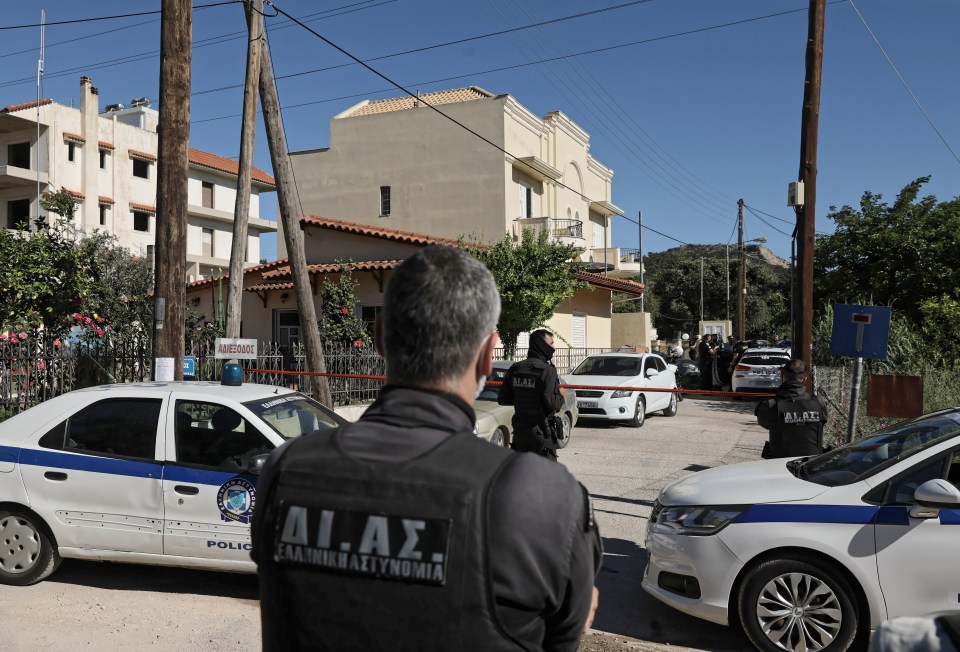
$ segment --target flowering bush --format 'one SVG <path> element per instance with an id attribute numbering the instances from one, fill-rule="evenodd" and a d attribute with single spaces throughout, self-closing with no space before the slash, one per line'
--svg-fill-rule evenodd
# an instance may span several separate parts
<path id="1" fill-rule="evenodd" d="M 371 343 L 371 338 L 361 318 L 352 309 L 358 303 L 355 291 L 357 283 L 353 281 L 349 265 L 343 265 L 336 283 L 325 278 L 321 294 L 322 304 L 319 325 L 321 338 L 325 344 L 339 344 L 361 349 Z"/>

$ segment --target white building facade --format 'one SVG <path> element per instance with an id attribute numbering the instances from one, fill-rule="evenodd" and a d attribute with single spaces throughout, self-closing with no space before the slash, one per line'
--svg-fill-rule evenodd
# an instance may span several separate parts
<path id="1" fill-rule="evenodd" d="M 0 108 L 0 228 L 26 230 L 41 212 L 38 199 L 43 192 L 66 189 L 78 202 L 72 225 L 84 233 L 105 230 L 116 237 L 118 244 L 135 254 L 152 258 L 156 240 L 157 128 L 158 114 L 145 99 L 132 101 L 130 108 L 115 104 L 100 113 L 98 92 L 88 77 L 82 77 L 79 110 L 47 99 Z M 188 177 L 187 282 L 194 281 L 228 270 L 232 244 L 238 163 L 225 157 L 190 148 Z M 260 235 L 277 231 L 274 221 L 260 219 L 260 194 L 275 191 L 275 179 L 256 167 L 253 172 L 245 265 L 256 265 L 260 259 Z"/>

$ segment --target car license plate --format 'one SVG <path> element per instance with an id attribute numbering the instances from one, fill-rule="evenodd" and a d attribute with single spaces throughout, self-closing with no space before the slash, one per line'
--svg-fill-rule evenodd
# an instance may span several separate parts
<path id="1" fill-rule="evenodd" d="M 578 408 L 598 408 L 598 401 L 578 401 L 577 404 Z"/>

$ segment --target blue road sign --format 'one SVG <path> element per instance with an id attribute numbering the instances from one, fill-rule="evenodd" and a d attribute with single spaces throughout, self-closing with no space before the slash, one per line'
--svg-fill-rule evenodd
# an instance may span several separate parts
<path id="1" fill-rule="evenodd" d="M 183 372 L 184 380 L 195 380 L 196 374 L 196 359 L 192 356 L 185 356 L 183 363 Z"/>
<path id="2" fill-rule="evenodd" d="M 884 306 L 864 306 L 844 304 L 834 304 L 833 330 L 830 348 L 830 353 L 836 356 L 870 358 L 868 359 L 886 359 L 891 315 L 891 308 Z"/>

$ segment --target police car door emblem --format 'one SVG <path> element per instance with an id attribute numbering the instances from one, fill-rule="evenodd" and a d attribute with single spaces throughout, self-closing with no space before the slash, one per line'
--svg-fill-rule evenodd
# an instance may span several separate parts
<path id="1" fill-rule="evenodd" d="M 217 495 L 217 500 L 222 520 L 249 524 L 255 502 L 255 488 L 252 483 L 242 477 L 235 477 L 230 479 L 221 486 Z"/>
<path id="2" fill-rule="evenodd" d="M 368 513 L 344 509 L 294 505 L 281 505 L 278 523 L 274 559 L 278 564 L 304 567 L 323 572 L 345 573 L 373 578 L 440 586 L 446 583 L 449 538 L 452 526 L 452 519 L 412 517 Z"/>

